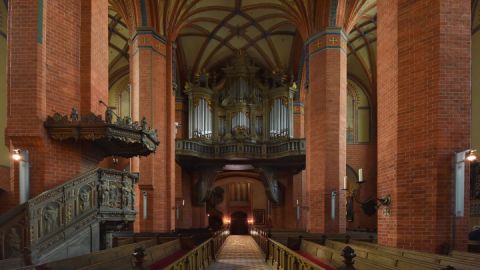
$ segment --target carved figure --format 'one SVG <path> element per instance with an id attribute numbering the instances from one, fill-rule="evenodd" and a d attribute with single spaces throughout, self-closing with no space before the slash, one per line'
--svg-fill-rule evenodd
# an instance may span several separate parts
<path id="1" fill-rule="evenodd" d="M 110 199 L 110 207 L 114 208 L 117 207 L 118 195 L 118 191 L 116 187 L 110 187 L 110 195 L 109 193 Z"/>
<path id="2" fill-rule="evenodd" d="M 79 120 L 79 115 L 77 110 L 73 107 L 71 112 L 70 117 L 72 122 L 75 122 Z"/>
<path id="3" fill-rule="evenodd" d="M 43 232 L 45 235 L 51 232 L 56 228 L 58 221 L 58 211 L 57 207 L 51 205 L 46 207 L 44 212 L 43 215 Z"/>
<path id="4" fill-rule="evenodd" d="M 8 258 L 11 258 L 20 257 L 22 254 L 21 239 L 17 232 L 16 228 L 11 228 L 11 229 L 6 238 L 6 242 L 8 245 Z"/>
<path id="5" fill-rule="evenodd" d="M 147 124 L 147 122 L 146 117 L 143 117 L 141 121 L 141 126 L 143 131 L 146 131 L 148 127 Z"/>
<path id="6" fill-rule="evenodd" d="M 132 126 L 132 121 L 131 117 L 127 116 L 126 115 L 125 120 L 126 125 L 130 126 L 131 124 Z"/>
<path id="7" fill-rule="evenodd" d="M 132 201 L 131 203 L 132 198 L 131 193 L 132 195 L 131 189 L 128 182 L 123 182 L 122 190 L 123 196 L 123 208 L 125 209 L 129 209 L 131 205 Z"/>
<path id="8" fill-rule="evenodd" d="M 87 190 L 83 189 L 84 190 L 81 190 L 79 195 L 80 203 L 80 210 L 82 211 L 86 210 L 89 206 L 89 194 Z"/>
<path id="9" fill-rule="evenodd" d="M 109 107 L 108 106 L 105 114 L 105 122 L 109 124 L 111 124 L 113 120 L 113 110 Z"/>
<path id="10" fill-rule="evenodd" d="M 108 206 L 109 202 L 109 189 L 108 185 L 104 182 L 100 185 L 99 192 L 100 196 L 99 197 L 100 205 L 103 206 Z"/>

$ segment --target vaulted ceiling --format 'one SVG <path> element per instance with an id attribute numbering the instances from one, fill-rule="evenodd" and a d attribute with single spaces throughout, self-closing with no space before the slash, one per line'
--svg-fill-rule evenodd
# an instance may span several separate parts
<path id="1" fill-rule="evenodd" d="M 116 82 L 120 78 L 128 74 L 129 70 L 128 64 L 129 62 L 128 49 L 129 31 L 126 24 L 117 12 L 110 7 L 109 10 L 109 23 L 108 27 L 109 31 L 109 82 L 110 86 Z"/>
<path id="2" fill-rule="evenodd" d="M 348 50 L 348 71 L 350 76 L 354 77 L 368 89 L 376 89 L 376 58 L 377 60 L 376 51 L 377 53 L 376 47 L 377 35 L 376 31 L 377 27 L 377 16 L 376 1 L 371 1 L 365 5 L 361 16 L 357 19 L 357 23 L 353 27 L 349 35 Z"/>
<path id="3" fill-rule="evenodd" d="M 205 70 L 210 71 L 222 65 L 239 50 L 244 50 L 260 66 L 269 71 L 283 72 L 287 75 L 296 73 L 301 59 L 304 40 L 311 35 L 320 31 L 329 25 L 343 26 L 346 31 L 350 33 L 349 58 L 355 59 L 355 67 L 359 77 L 365 77 L 369 85 L 374 79 L 376 27 L 375 22 L 376 13 L 375 0 L 144 0 L 140 1 L 126 0 L 110 0 L 113 9 L 110 11 L 111 51 L 111 68 L 120 74 L 124 65 L 128 60 L 126 53 L 128 52 L 127 29 L 132 33 L 137 26 L 148 26 L 154 28 L 159 34 L 176 43 L 177 47 L 176 52 L 177 66 L 183 79 Z"/>
<path id="4" fill-rule="evenodd" d="M 184 67 L 193 73 L 212 68 L 230 58 L 238 50 L 246 51 L 258 64 L 271 71 L 281 70 L 286 71 L 290 69 L 292 48 L 296 34 L 296 28 L 280 11 L 274 8 L 269 8 L 267 4 L 272 1 L 245 0 L 229 1 L 218 0 L 199 2 L 196 8 L 196 12 L 189 18 L 187 23 L 178 35 L 177 43 L 182 57 Z"/>
<path id="5" fill-rule="evenodd" d="M 480 0 L 473 0 L 472 3 L 472 35 L 474 35 L 479 32 L 480 32 Z"/>

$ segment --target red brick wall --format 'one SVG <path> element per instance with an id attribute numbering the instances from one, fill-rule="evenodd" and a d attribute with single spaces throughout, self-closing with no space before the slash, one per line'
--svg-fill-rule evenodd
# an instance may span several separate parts
<path id="1" fill-rule="evenodd" d="M 81 18 L 89 18 L 96 24 L 95 37 L 98 41 L 95 45 L 96 55 L 108 55 L 108 42 L 102 43 L 102 40 L 107 40 L 108 1 L 95 1 L 95 13 L 82 12 L 82 7 L 79 1 L 70 0 L 62 1 L 43 1 L 43 22 L 37 22 L 38 12 L 37 1 L 21 1 L 10 2 L 9 31 L 8 47 L 13 49 L 9 50 L 8 106 L 7 137 L 13 148 L 29 149 L 31 162 L 31 196 L 64 182 L 86 169 L 94 166 L 98 160 L 90 153 L 83 154 L 80 144 L 63 143 L 50 140 L 43 127 L 43 121 L 55 112 L 69 113 L 72 107 L 79 108 L 82 94 L 80 82 L 81 78 L 81 62 L 84 57 L 81 53 L 82 29 Z M 106 86 L 108 69 L 99 68 L 101 57 L 90 65 L 98 78 L 94 82 L 101 86 L 102 80 Z M 14 206 L 18 200 L 18 189 L 15 184 L 13 192 L 9 194 L 11 205 L 1 204 L 6 208 Z M 92 96 L 106 96 L 108 89 L 99 87 L 92 90 Z M 37 23 L 41 24 L 42 33 L 41 40 L 37 40 Z M 15 173 L 13 180 L 19 178 Z"/>
<path id="2" fill-rule="evenodd" d="M 378 195 L 392 194 L 392 215 L 388 218 L 379 213 L 379 243 L 387 245 L 420 250 L 439 251 L 441 243 L 452 241 L 453 175 L 452 171 L 453 153 L 469 148 L 470 118 L 470 2 L 465 0 L 457 1 L 408 1 L 397 0 L 393 1 L 379 1 L 378 6 L 378 186 Z M 457 240 L 465 240 L 466 234 L 465 218 L 457 222 Z M 465 248 L 464 244 L 455 248 Z"/>
<path id="3" fill-rule="evenodd" d="M 377 153 L 375 143 L 369 144 L 347 144 L 347 164 L 358 173 L 358 168 L 363 168 L 363 175 L 365 182 L 361 185 L 357 197 L 360 202 L 364 202 L 369 199 L 376 197 L 377 179 L 376 171 L 377 169 L 376 157 Z M 367 216 L 363 211 L 360 204 L 354 201 L 354 218 L 353 222 L 347 222 L 347 227 L 349 230 L 356 229 L 367 229 L 372 230 L 377 228 L 377 215 Z"/>

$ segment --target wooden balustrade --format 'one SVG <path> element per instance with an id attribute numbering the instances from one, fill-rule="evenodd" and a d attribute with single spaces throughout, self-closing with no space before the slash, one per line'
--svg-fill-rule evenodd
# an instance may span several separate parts
<path id="1" fill-rule="evenodd" d="M 223 229 L 225 230 L 218 231 L 214 233 L 213 237 L 191 250 L 186 254 L 163 269 L 170 270 L 192 270 L 205 269 L 215 260 L 220 248 L 229 234 L 229 230 Z"/>
<path id="2" fill-rule="evenodd" d="M 225 157 L 236 156 L 249 157 L 258 159 L 259 155 L 263 158 L 270 159 L 283 157 L 291 155 L 305 155 L 305 139 L 289 139 L 285 140 L 266 143 L 236 142 L 238 143 L 216 143 L 192 140 L 177 140 L 176 145 L 176 150 L 177 154 L 192 156 L 197 156 L 205 158 L 211 158 L 220 159 Z"/>
<path id="3" fill-rule="evenodd" d="M 267 262 L 277 269 L 303 270 L 321 270 L 325 268 L 323 268 L 317 265 L 306 258 L 285 246 L 271 239 L 268 239 L 267 256 Z"/>

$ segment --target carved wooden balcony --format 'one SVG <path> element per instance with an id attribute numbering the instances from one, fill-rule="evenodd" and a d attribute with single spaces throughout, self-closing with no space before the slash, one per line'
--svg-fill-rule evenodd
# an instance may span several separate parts
<path id="1" fill-rule="evenodd" d="M 285 168 L 290 167 L 302 169 L 305 163 L 305 139 L 288 139 L 284 140 L 263 143 L 247 142 L 217 143 L 205 141 L 193 140 L 176 140 L 176 155 L 177 159 L 183 166 L 192 167 L 199 167 L 214 161 L 225 164 L 233 163 L 238 164 L 249 164 L 262 165 Z"/>
<path id="2" fill-rule="evenodd" d="M 132 122 L 129 117 L 122 118 L 118 117 L 116 122 L 112 122 L 112 111 L 107 109 L 105 120 L 102 120 L 101 116 L 90 113 L 80 118 L 74 109 L 69 117 L 58 113 L 48 117 L 44 124 L 51 138 L 55 140 L 66 141 L 89 141 L 93 143 L 102 151 L 104 156 L 119 156 L 127 158 L 134 156 L 146 156 L 154 152 L 159 142 L 157 136 L 157 131 L 148 127 L 145 119 L 140 122 Z"/>

